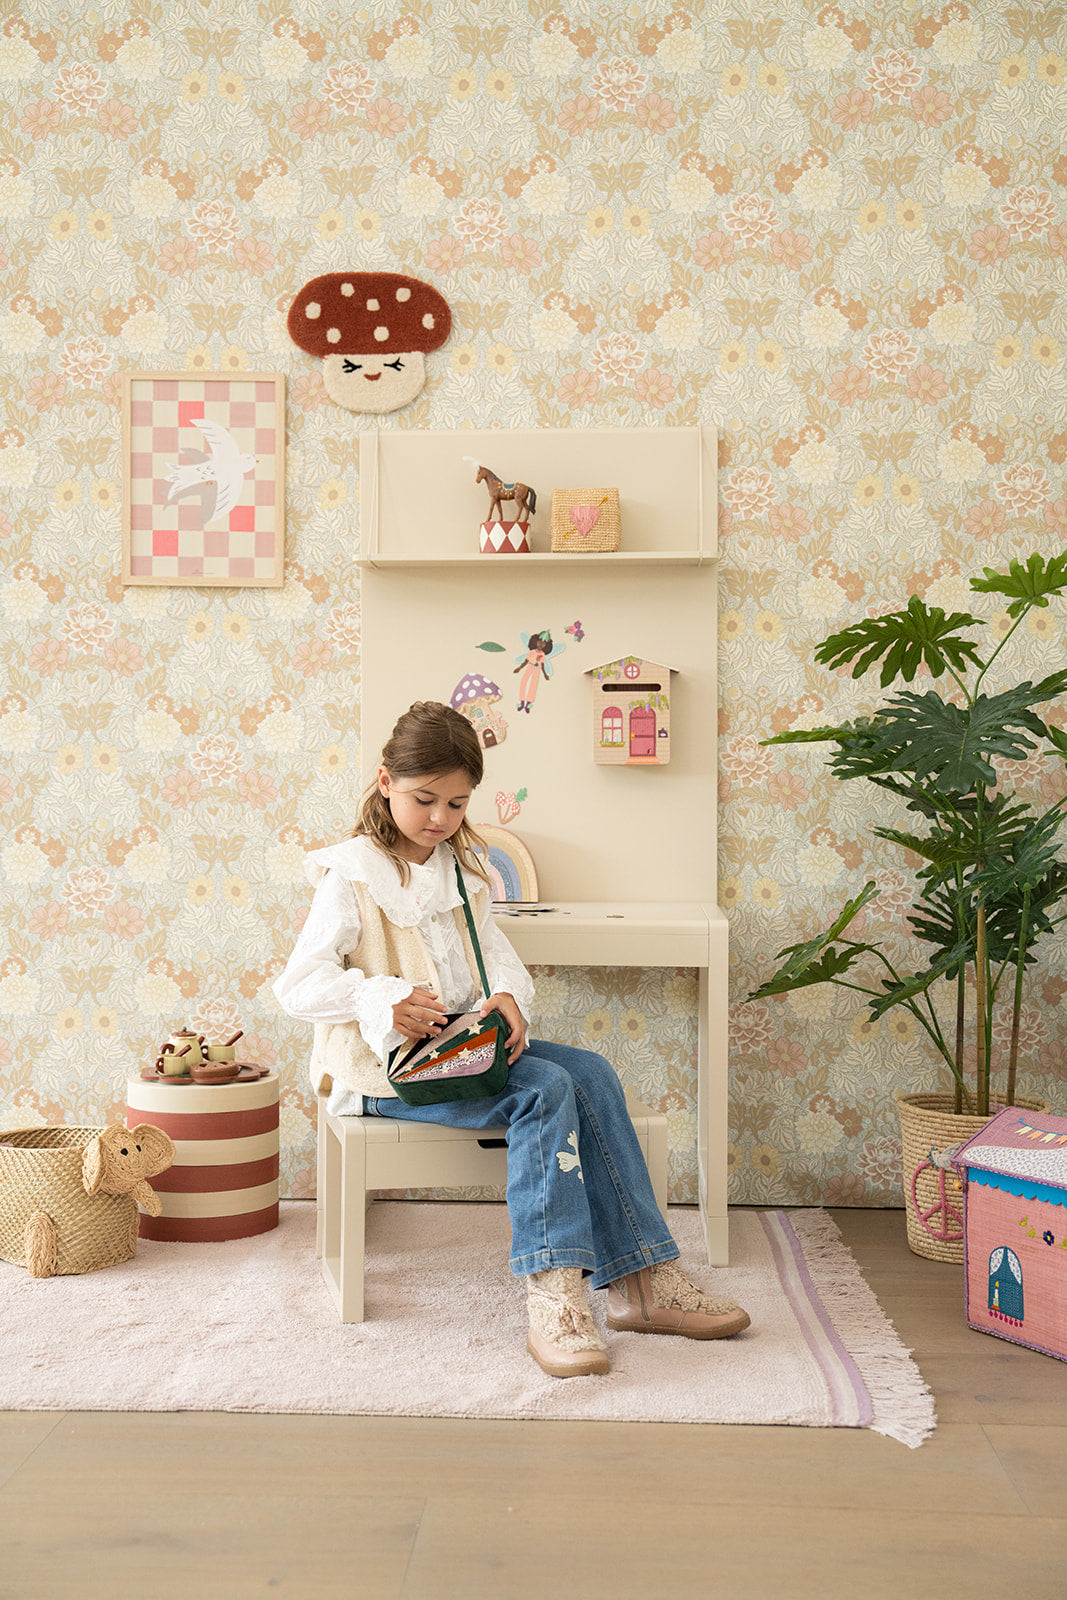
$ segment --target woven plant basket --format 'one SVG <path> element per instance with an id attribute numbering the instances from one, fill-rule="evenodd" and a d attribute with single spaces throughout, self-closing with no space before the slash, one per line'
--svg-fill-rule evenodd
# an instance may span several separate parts
<path id="1" fill-rule="evenodd" d="M 82 1166 L 86 1146 L 105 1131 L 102 1127 L 40 1127 L 0 1132 L 0 1259 L 27 1268 L 27 1230 L 35 1216 L 43 1213 L 55 1226 L 58 1250 L 54 1275 L 72 1275 L 97 1270 L 134 1257 L 138 1233 L 138 1206 L 130 1195 L 87 1194 L 83 1185 Z"/>
<path id="2" fill-rule="evenodd" d="M 621 514 L 618 488 L 595 488 L 552 491 L 551 548 L 553 552 L 582 553 L 619 551 L 621 544 Z"/>
<path id="3" fill-rule="evenodd" d="M 902 1131 L 902 1177 L 908 1244 L 913 1253 L 930 1259 L 961 1264 L 964 1260 L 963 1198 L 961 1182 L 953 1170 L 944 1170 L 930 1165 L 930 1153 L 958 1145 L 979 1131 L 1006 1102 L 992 1095 L 990 1115 L 953 1114 L 953 1095 L 945 1093 L 901 1093 L 896 1096 Z M 1048 1112 L 1047 1100 L 1017 1095 L 1015 1104 L 1022 1110 Z"/>

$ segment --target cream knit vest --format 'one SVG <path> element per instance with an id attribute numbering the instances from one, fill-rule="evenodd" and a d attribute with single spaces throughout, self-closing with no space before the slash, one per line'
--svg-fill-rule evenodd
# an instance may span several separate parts
<path id="1" fill-rule="evenodd" d="M 359 904 L 362 930 L 359 947 L 346 958 L 346 965 L 358 968 L 366 977 L 399 976 L 416 986 L 439 991 L 439 977 L 419 928 L 399 928 L 388 920 L 363 883 L 351 883 Z M 345 1023 L 316 1023 L 310 1066 L 311 1083 L 315 1094 L 328 1095 L 335 1086 L 373 1097 L 393 1095 L 384 1066 L 365 1041 L 356 1021 Z M 473 983 L 478 987 L 477 964 L 462 906 L 453 909 Z"/>

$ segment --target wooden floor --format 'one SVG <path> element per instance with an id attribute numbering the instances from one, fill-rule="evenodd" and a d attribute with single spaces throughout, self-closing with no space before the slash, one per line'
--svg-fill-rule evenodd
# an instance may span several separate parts
<path id="1" fill-rule="evenodd" d="M 901 1212 L 841 1211 L 833 1213 L 874 1290 L 937 1396 L 939 1427 L 917 1451 L 869 1432 L 781 1428 L 176 1414 L 0 1413 L 0 1598 L 6 1600 L 241 1600 L 247 1596 L 364 1600 L 639 1600 L 941 1600 L 949 1593 L 1008 1594 L 1023 1600 L 1067 1600 L 1067 1365 L 965 1328 L 960 1269 L 918 1259 L 907 1251 Z"/>

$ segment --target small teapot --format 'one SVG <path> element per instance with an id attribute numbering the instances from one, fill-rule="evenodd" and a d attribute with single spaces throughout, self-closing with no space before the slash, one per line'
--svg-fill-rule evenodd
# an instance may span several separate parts
<path id="1" fill-rule="evenodd" d="M 171 1033 L 167 1042 L 163 1047 L 163 1053 L 181 1054 L 184 1061 L 183 1073 L 188 1073 L 191 1067 L 200 1063 L 204 1058 L 202 1047 L 204 1043 L 205 1036 L 186 1029 L 182 1029 Z"/>

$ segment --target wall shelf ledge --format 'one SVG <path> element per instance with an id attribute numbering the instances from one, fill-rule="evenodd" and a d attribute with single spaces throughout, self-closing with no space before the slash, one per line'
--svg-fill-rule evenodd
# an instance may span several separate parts
<path id="1" fill-rule="evenodd" d="M 476 567 L 485 571 L 515 568 L 519 570 L 535 565 L 556 565 L 562 568 L 584 566 L 593 566 L 603 569 L 638 565 L 661 566 L 698 566 L 717 560 L 717 556 L 708 551 L 690 548 L 682 550 L 661 550 L 579 553 L 532 552 L 516 555 L 488 556 L 479 552 L 406 555 L 391 555 L 381 554 L 359 557 L 356 564 L 360 567 L 382 569 L 395 568 Z"/>

